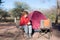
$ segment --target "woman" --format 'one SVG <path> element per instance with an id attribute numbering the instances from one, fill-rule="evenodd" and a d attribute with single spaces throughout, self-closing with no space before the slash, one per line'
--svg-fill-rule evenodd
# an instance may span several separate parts
<path id="1" fill-rule="evenodd" d="M 28 17 L 28 12 L 27 11 L 23 11 L 22 14 L 20 21 L 20 26 L 22 26 L 27 36 L 28 34 L 29 38 L 30 36 L 31 38 L 32 30 L 31 22 Z"/>

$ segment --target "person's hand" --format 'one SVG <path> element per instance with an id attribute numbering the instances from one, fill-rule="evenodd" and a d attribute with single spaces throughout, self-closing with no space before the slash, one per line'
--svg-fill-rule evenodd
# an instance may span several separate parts
<path id="1" fill-rule="evenodd" d="M 30 23 L 31 22 L 28 22 L 28 26 Z"/>

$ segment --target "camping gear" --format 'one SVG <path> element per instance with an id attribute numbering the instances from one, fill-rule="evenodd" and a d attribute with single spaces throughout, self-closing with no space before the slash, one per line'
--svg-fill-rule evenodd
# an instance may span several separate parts
<path id="1" fill-rule="evenodd" d="M 50 39 L 51 33 L 51 24 L 50 19 L 49 19 L 42 13 L 38 11 L 34 11 L 28 15 L 30 20 L 32 21 L 32 27 L 34 30 L 38 30 L 40 33 L 40 37 L 43 36 L 48 39 Z M 46 37 L 43 35 L 47 34 L 48 32 L 48 37 Z M 43 34 L 42 35 L 42 33 L 43 33 Z"/>
<path id="2" fill-rule="evenodd" d="M 40 27 L 41 26 L 40 28 L 48 28 L 48 30 L 51 26 L 50 27 L 51 23 L 50 19 L 44 19 L 46 20 L 41 20 L 40 25 L 41 23 Z"/>
<path id="3" fill-rule="evenodd" d="M 43 20 L 47 19 L 46 16 L 41 13 L 42 12 L 37 11 L 33 11 L 29 16 L 29 17 L 32 22 L 32 26 L 34 30 L 35 30 L 39 29 L 41 20 Z"/>

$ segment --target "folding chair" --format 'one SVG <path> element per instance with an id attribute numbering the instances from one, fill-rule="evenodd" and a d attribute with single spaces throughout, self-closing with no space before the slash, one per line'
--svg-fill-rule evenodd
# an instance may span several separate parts
<path id="1" fill-rule="evenodd" d="M 51 31 L 51 21 L 48 19 L 44 20 L 41 20 L 40 25 L 40 36 L 38 37 L 42 37 L 43 36 L 48 39 L 50 40 L 51 34 L 52 36 Z M 48 36 L 49 37 L 44 36 L 45 35 L 48 34 Z"/>

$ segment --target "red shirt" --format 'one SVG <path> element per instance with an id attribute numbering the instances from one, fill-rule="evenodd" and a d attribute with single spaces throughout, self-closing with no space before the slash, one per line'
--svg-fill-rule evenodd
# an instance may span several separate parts
<path id="1" fill-rule="evenodd" d="M 28 21 L 29 23 L 29 18 L 27 17 L 22 16 L 20 20 L 20 26 L 25 25 L 27 25 Z"/>

